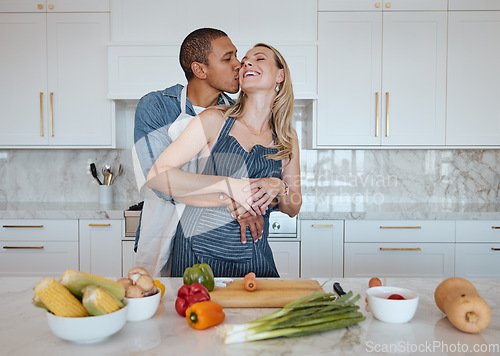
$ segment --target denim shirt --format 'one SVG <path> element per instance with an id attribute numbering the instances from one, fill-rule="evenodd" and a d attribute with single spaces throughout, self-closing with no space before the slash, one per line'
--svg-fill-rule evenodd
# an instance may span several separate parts
<path id="1" fill-rule="evenodd" d="M 141 98 L 137 106 L 135 117 L 134 138 L 135 148 L 145 179 L 154 163 L 161 154 L 173 141 L 169 135 L 168 130 L 171 125 L 181 113 L 180 103 L 183 86 L 180 83 L 164 90 L 152 92 L 147 94 Z M 193 116 L 196 115 L 190 100 L 186 98 L 186 113 Z M 227 98 L 230 104 L 234 106 L 234 101 L 224 93 L 219 96 L 218 104 L 224 105 L 223 95 Z M 155 191 L 156 195 L 166 200 L 170 200 L 174 204 L 173 198 L 159 191 Z"/>

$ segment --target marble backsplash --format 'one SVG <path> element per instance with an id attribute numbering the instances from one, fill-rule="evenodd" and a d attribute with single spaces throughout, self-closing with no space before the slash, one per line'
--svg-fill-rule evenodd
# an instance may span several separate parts
<path id="1" fill-rule="evenodd" d="M 451 204 L 494 203 L 498 201 L 500 178 L 500 150 L 305 150 L 301 151 L 303 202 L 304 210 L 317 210 L 328 211 L 331 206 L 350 206 L 358 204 L 407 203 L 447 203 Z M 124 166 L 123 175 L 117 178 L 114 184 L 114 201 L 135 203 L 141 200 L 135 184 L 130 149 L 121 150 L 0 150 L 0 202 L 98 202 L 98 184 L 90 175 L 89 164 L 94 161 L 99 171 L 106 163 L 116 167 L 119 162 Z"/>

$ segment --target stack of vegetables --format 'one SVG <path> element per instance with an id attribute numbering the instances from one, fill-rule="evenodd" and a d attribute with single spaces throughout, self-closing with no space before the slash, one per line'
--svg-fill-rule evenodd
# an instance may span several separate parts
<path id="1" fill-rule="evenodd" d="M 342 328 L 364 321 L 365 317 L 358 311 L 360 307 L 354 304 L 360 297 L 359 293 L 353 297 L 353 293 L 349 292 L 339 298 L 332 293 L 314 293 L 308 296 L 293 301 L 282 308 L 264 317 L 245 324 L 225 325 L 219 329 L 222 338 L 226 344 L 260 340 L 282 337 L 296 337 L 324 331 Z"/>
<path id="2" fill-rule="evenodd" d="M 124 307 L 122 300 L 125 294 L 125 290 L 122 285 L 114 281 L 92 274 L 79 271 L 69 270 L 64 273 L 59 281 L 53 278 L 44 278 L 34 287 L 35 295 L 32 301 L 34 305 L 45 309 L 57 316 L 66 317 L 81 317 L 102 315 L 114 312 Z"/>
<path id="3" fill-rule="evenodd" d="M 204 263 L 195 265 L 186 269 L 183 275 L 183 286 L 178 290 L 177 297 L 175 304 L 175 309 L 179 315 L 185 317 L 188 323 L 192 328 L 201 330 L 219 324 L 226 318 L 221 305 L 210 300 L 210 296 L 209 291 L 214 290 L 214 276 L 211 268 L 208 264 Z"/>

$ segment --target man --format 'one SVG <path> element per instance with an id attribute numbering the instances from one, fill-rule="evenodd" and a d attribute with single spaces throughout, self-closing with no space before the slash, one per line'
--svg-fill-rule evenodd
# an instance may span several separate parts
<path id="1" fill-rule="evenodd" d="M 234 103 L 224 92 L 235 93 L 239 90 L 238 75 L 240 63 L 236 57 L 236 48 L 224 31 L 208 28 L 202 28 L 194 31 L 185 38 L 181 46 L 179 60 L 188 82 L 186 87 L 178 84 L 164 90 L 150 93 L 141 98 L 136 110 L 134 136 L 135 148 L 133 152 L 136 177 L 139 189 L 145 200 L 135 246 L 137 253 L 135 264 L 145 266 L 152 275 L 168 275 L 168 259 L 170 252 L 170 240 L 176 229 L 185 204 L 196 206 L 228 206 L 241 225 L 242 244 L 246 241 L 246 227 L 250 229 L 253 238 L 257 239 L 262 235 L 263 217 L 246 214 L 239 216 L 231 199 L 225 196 L 213 195 L 193 196 L 174 199 L 160 192 L 148 190 L 144 182 L 154 162 L 170 143 L 175 140 L 192 118 L 209 106 Z M 181 169 L 192 172 L 199 172 L 196 158 Z M 160 272 L 166 264 L 167 268 Z"/>

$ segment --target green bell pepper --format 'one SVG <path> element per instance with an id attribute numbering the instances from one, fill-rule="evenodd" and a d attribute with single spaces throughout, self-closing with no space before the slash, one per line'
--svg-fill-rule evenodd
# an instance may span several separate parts
<path id="1" fill-rule="evenodd" d="M 201 283 L 206 287 L 208 291 L 212 291 L 214 288 L 214 275 L 212 270 L 210 266 L 205 263 L 200 264 L 196 264 L 191 267 L 186 268 L 183 275 L 183 283 L 186 284 Z"/>

